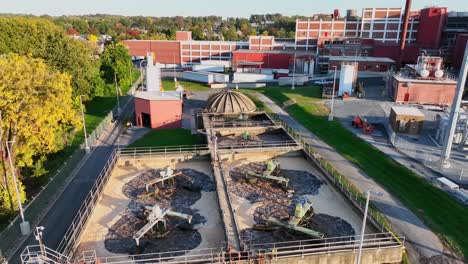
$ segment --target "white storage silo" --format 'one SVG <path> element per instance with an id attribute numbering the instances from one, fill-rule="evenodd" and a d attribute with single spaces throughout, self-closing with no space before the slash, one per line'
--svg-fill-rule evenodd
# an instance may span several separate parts
<path id="1" fill-rule="evenodd" d="M 348 65 L 342 64 L 344 65 L 341 65 L 340 75 L 339 86 L 338 96 L 342 96 L 345 92 L 349 95 L 353 94 L 352 93 L 353 83 L 354 79 L 355 67 L 354 65 Z"/>
<path id="2" fill-rule="evenodd" d="M 146 78 L 146 90 L 149 91 L 160 91 L 162 86 L 161 79 L 161 75 L 160 64 L 158 63 L 154 64 L 154 60 L 153 55 L 152 53 L 148 53 L 147 57 Z"/>

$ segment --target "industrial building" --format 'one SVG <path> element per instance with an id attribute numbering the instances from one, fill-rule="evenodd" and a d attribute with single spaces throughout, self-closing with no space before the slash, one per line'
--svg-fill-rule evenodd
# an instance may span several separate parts
<path id="1" fill-rule="evenodd" d="M 419 110 L 415 108 L 411 107 L 392 107 L 390 114 L 389 121 L 392 128 L 396 133 L 402 133 L 412 135 L 419 135 L 423 128 L 425 117 L 423 113 Z"/>
<path id="2" fill-rule="evenodd" d="M 173 128 L 180 128 L 182 120 L 182 108 L 183 100 L 182 91 L 163 91 L 162 88 L 160 66 L 157 62 L 156 65 L 153 60 L 153 55 L 149 52 L 146 70 L 146 86 L 144 91 L 139 91 L 135 94 L 135 98 L 134 102 L 135 106 L 136 125 L 154 129 Z"/>
<path id="3" fill-rule="evenodd" d="M 423 51 L 433 55 L 443 56 L 447 66 L 451 66 L 452 58 L 462 57 L 456 52 L 449 54 L 446 50 L 456 46 L 464 46 L 458 42 L 465 42 L 467 38 L 459 37 L 466 30 L 459 28 L 460 24 L 456 25 L 458 31 L 454 33 L 450 27 L 454 27 L 454 13 L 448 13 L 446 7 L 431 7 L 416 11 L 406 12 L 401 8 L 363 8 L 361 18 L 351 16 L 341 17 L 337 11 L 336 16 L 327 20 L 315 17 L 305 20 L 297 19 L 296 24 L 296 31 L 295 38 L 290 40 L 282 39 L 276 39 L 271 36 L 251 36 L 247 41 L 201 41 L 193 40 L 190 32 L 181 31 L 176 33 L 176 40 L 125 40 L 124 44 L 128 46 L 132 56 L 145 56 L 147 52 L 153 52 L 159 54 L 156 61 L 164 65 L 186 65 L 197 64 L 204 60 L 215 60 L 238 61 L 251 60 L 257 62 L 261 60 L 264 64 L 264 68 L 271 68 L 290 69 L 290 63 L 292 51 L 298 52 L 309 60 L 314 62 L 314 71 L 324 73 L 328 71 L 330 58 L 336 56 L 373 57 L 389 58 L 397 63 L 416 63 L 417 58 Z M 404 52 L 399 51 L 404 44 Z M 402 36 L 405 31 L 407 36 Z"/>
<path id="4" fill-rule="evenodd" d="M 460 48 L 464 49 L 466 42 L 468 38 L 468 12 L 462 12 L 452 11 L 448 12 L 447 21 L 446 25 L 443 31 L 442 42 L 441 47 L 441 51 L 445 54 L 444 59 L 448 62 L 453 63 L 454 68 L 459 68 L 461 65 L 461 59 L 463 55 L 464 50 L 460 50 Z"/>
<path id="5" fill-rule="evenodd" d="M 406 65 L 404 69 L 399 73 L 392 76 L 390 84 L 390 91 L 395 102 L 400 103 L 431 104 L 445 106 L 450 106 L 453 102 L 455 94 L 457 82 L 455 77 L 445 73 L 442 69 L 443 61 L 441 57 L 420 56 L 418 59 L 418 63 L 414 65 Z"/>

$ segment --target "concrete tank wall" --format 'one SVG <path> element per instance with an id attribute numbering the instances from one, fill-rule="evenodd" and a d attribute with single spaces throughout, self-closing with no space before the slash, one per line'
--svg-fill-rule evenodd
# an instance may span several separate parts
<path id="1" fill-rule="evenodd" d="M 288 264 L 348 264 L 357 263 L 357 249 L 356 251 L 323 253 L 311 255 L 284 257 L 280 257 L 276 258 L 270 255 L 266 255 L 263 263 Z M 382 264 L 401 263 L 402 259 L 403 247 L 391 247 L 389 248 L 371 249 L 363 250 L 361 261 L 361 264 Z M 245 261 L 237 263 L 249 263 Z"/>

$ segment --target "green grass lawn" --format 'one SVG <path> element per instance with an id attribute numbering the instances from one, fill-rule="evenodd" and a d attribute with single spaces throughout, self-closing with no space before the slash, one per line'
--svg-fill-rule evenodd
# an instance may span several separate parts
<path id="1" fill-rule="evenodd" d="M 329 122 L 327 119 L 328 109 L 320 102 L 321 88 L 297 88 L 294 92 L 290 88 L 268 87 L 260 91 L 279 104 L 292 98 L 296 99 L 296 104 L 288 107 L 287 111 L 298 121 L 342 155 L 359 167 L 399 199 L 425 222 L 432 230 L 446 238 L 451 245 L 462 251 L 464 255 L 468 257 L 468 209 L 456 201 L 446 193 L 434 187 L 424 179 L 398 163 L 342 126 L 338 121 Z"/>
<path id="2" fill-rule="evenodd" d="M 211 88 L 205 84 L 192 82 L 184 81 L 178 81 L 178 83 L 182 85 L 185 89 L 187 91 L 193 91 L 191 92 L 200 91 L 207 91 L 211 90 Z M 176 89 L 173 79 L 163 79 L 162 81 L 163 89 L 166 91 L 172 91 Z"/>
<path id="3" fill-rule="evenodd" d="M 132 144 L 128 146 L 128 148 L 143 147 L 154 147 L 169 146 L 188 145 L 203 144 L 203 137 L 199 135 L 192 135 L 190 130 L 182 129 L 165 129 L 163 130 L 153 130 L 148 133 L 143 137 Z"/>

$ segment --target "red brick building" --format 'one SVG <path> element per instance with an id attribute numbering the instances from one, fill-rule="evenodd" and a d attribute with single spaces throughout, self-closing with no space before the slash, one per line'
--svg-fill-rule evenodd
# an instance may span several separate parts
<path id="1" fill-rule="evenodd" d="M 182 101 L 180 93 L 176 92 L 156 92 L 144 91 L 142 92 L 138 92 L 135 96 L 135 104 L 136 124 L 139 126 L 155 129 L 180 128 L 182 120 Z"/>
<path id="2" fill-rule="evenodd" d="M 328 60 L 332 56 L 386 57 L 399 62 L 400 55 L 399 44 L 403 30 L 404 10 L 400 8 L 363 8 L 362 18 L 350 19 L 339 17 L 327 19 L 312 18 L 305 20 L 297 19 L 295 39 L 288 41 L 277 41 L 273 36 L 252 36 L 246 41 L 200 41 L 192 40 L 191 32 L 177 32 L 175 41 L 162 41 L 128 40 L 124 41 L 133 56 L 144 56 L 148 52 L 154 52 L 156 56 L 156 62 L 167 64 L 189 65 L 198 63 L 202 60 L 236 60 L 233 55 L 235 51 L 239 51 L 236 56 L 251 56 L 257 61 L 260 57 L 267 58 L 264 64 L 268 65 L 268 57 L 274 61 L 269 64 L 278 64 L 275 60 L 282 58 L 286 60 L 291 59 L 288 55 L 290 50 L 309 52 L 314 58 L 316 72 L 328 72 Z M 442 36 L 447 18 L 447 7 L 430 7 L 418 11 L 410 12 L 405 51 L 403 55 L 403 63 L 415 63 L 422 51 L 438 53 L 443 53 L 441 49 Z M 266 55 L 265 51 L 275 51 L 277 55 Z M 241 50 L 251 50 L 250 55 L 242 54 Z M 281 67 L 286 67 L 287 63 L 283 62 Z M 254 51 L 260 52 L 254 56 Z"/>
<path id="3" fill-rule="evenodd" d="M 402 103 L 428 104 L 443 105 L 449 106 L 452 104 L 455 93 L 457 82 L 451 79 L 445 78 L 439 80 L 429 79 L 422 79 L 412 76 L 394 75 L 391 82 L 392 95 L 395 102 Z"/>

